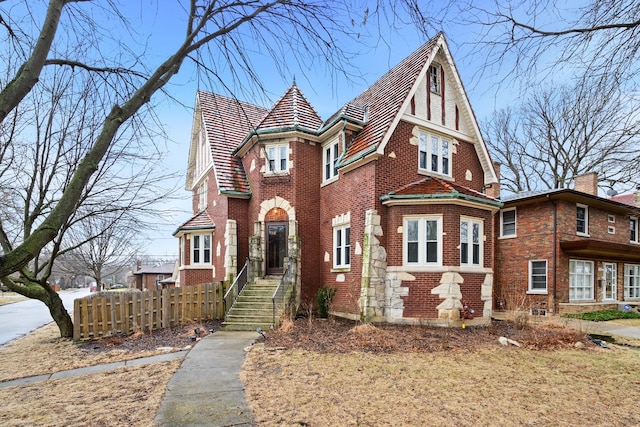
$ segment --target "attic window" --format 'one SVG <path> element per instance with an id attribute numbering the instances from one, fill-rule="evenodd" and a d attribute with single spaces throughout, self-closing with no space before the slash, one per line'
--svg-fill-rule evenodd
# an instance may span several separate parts
<path id="1" fill-rule="evenodd" d="M 441 94 L 440 71 L 440 67 L 437 65 L 429 65 L 429 79 L 430 91 L 437 94 Z"/>

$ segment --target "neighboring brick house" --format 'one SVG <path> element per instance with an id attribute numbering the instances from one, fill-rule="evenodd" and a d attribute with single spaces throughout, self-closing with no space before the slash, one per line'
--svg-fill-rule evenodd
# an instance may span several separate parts
<path id="1" fill-rule="evenodd" d="M 231 282 L 248 257 L 252 277 L 281 274 L 288 262 L 296 272 L 298 301 L 311 301 L 323 284 L 337 289 L 331 312 L 340 316 L 390 322 L 415 322 L 431 319 L 457 319 L 464 299 L 476 313 L 476 323 L 490 320 L 493 279 L 494 216 L 502 205 L 491 193 L 498 189 L 496 174 L 443 33 L 430 40 L 324 122 L 294 83 L 271 110 L 200 90 L 197 94 L 187 173 L 186 189 L 192 192 L 194 217 L 175 230 L 180 243 L 179 281 L 182 286 L 212 281 Z"/>
<path id="2" fill-rule="evenodd" d="M 172 279 L 176 265 L 176 262 L 170 262 L 157 265 L 146 265 L 138 264 L 135 270 L 130 273 L 131 281 L 130 287 L 140 290 L 151 290 L 174 287 L 175 283 Z"/>
<path id="3" fill-rule="evenodd" d="M 638 225 L 640 210 L 640 194 L 619 196 L 611 198 L 597 197 L 597 178 L 594 173 L 576 177 L 575 189 L 561 189 L 519 194 L 503 198 L 504 207 L 496 218 L 496 281 L 495 292 L 497 308 L 516 309 L 527 309 L 539 314 L 558 314 L 599 310 L 627 304 L 633 307 L 640 303 L 640 246 Z"/>

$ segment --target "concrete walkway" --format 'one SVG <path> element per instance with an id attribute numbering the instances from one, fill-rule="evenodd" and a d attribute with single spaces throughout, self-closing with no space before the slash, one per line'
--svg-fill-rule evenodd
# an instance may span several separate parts
<path id="1" fill-rule="evenodd" d="M 169 353 L 159 355 L 125 361 L 111 363 L 91 366 L 58 372 L 51 374 L 42 375 L 23 378 L 2 382 L 0 382 L 0 389 L 29 384 L 36 382 L 52 379 L 57 379 L 92 374 L 120 368 L 127 366 L 137 366 L 147 364 L 164 362 L 184 358 L 187 354 L 186 350 L 177 352 Z"/>
<path id="2" fill-rule="evenodd" d="M 245 355 L 245 349 L 253 343 L 259 336 L 256 332 L 227 332 L 219 331 L 205 337 L 189 352 L 178 371 L 174 375 L 167 386 L 167 390 L 155 419 L 155 426 L 166 426 L 254 426 L 253 415 L 244 395 L 244 391 L 239 376 Z"/>
<path id="3" fill-rule="evenodd" d="M 598 322 L 588 321 L 577 319 L 562 318 L 559 323 L 578 330 L 588 333 L 604 335 L 616 336 L 640 340 L 640 327 L 629 326 L 625 326 L 613 323 L 612 321 Z"/>

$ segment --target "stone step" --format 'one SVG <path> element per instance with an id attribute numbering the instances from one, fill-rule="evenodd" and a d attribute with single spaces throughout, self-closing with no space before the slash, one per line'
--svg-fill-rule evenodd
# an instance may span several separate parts
<path id="1" fill-rule="evenodd" d="M 272 326 L 271 322 L 267 323 L 242 323 L 224 322 L 221 326 L 222 330 L 229 331 L 255 331 L 259 327 L 264 331 L 269 331 L 270 327 Z"/>

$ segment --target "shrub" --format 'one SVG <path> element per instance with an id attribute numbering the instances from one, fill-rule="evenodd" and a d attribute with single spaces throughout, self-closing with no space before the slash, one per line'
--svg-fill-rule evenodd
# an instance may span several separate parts
<path id="1" fill-rule="evenodd" d="M 318 318 L 327 318 L 329 313 L 330 308 L 335 294 L 337 289 L 328 287 L 324 284 L 318 291 L 316 295 L 317 315 Z"/>
<path id="2" fill-rule="evenodd" d="M 563 317 L 574 318 L 590 321 L 606 321 L 620 319 L 640 319 L 640 313 L 629 311 L 607 310 L 597 311 L 584 313 L 580 314 L 567 314 Z"/>

